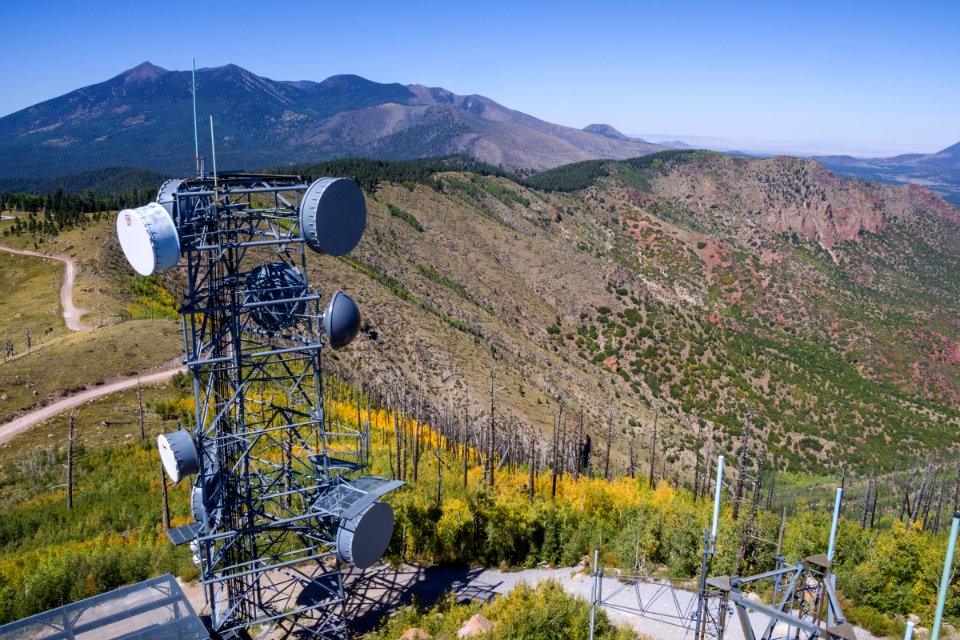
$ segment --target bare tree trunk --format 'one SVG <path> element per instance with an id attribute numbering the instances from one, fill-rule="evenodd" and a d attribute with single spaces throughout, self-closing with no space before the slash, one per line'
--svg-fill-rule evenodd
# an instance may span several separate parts
<path id="1" fill-rule="evenodd" d="M 395 403 L 393 408 L 394 428 L 394 436 L 395 454 L 396 470 L 394 473 L 394 464 L 393 462 L 394 456 L 390 456 L 391 460 L 391 471 L 396 479 L 402 480 L 401 473 L 401 439 L 399 423 L 399 415 L 397 407 Z"/>
<path id="2" fill-rule="evenodd" d="M 874 477 L 875 471 L 872 471 L 865 496 L 864 498 L 863 513 L 861 520 L 861 528 L 866 529 L 870 513 L 872 494 L 874 487 Z"/>
<path id="3" fill-rule="evenodd" d="M 580 473 L 584 471 L 582 460 L 582 451 L 584 444 L 584 438 L 583 423 L 584 411 L 582 406 L 579 413 L 579 421 L 576 440 L 576 447 L 574 463 L 574 478 L 575 480 L 579 478 Z M 960 488 L 960 475 L 958 475 L 958 488 Z"/>
<path id="4" fill-rule="evenodd" d="M 765 452 L 764 455 L 759 458 L 754 484 L 753 502 L 751 516 L 751 523 L 755 522 L 756 517 L 758 512 L 761 499 L 762 481 L 762 476 L 765 459 Z"/>
<path id="5" fill-rule="evenodd" d="M 661 448 L 661 455 L 660 459 L 661 463 L 661 469 L 660 480 L 668 483 L 667 466 L 667 451 L 668 447 L 665 436 L 661 440 L 662 445 Z"/>
<path id="6" fill-rule="evenodd" d="M 464 492 L 466 492 L 468 487 L 468 482 L 469 450 L 467 434 L 470 429 L 470 421 L 469 414 L 465 408 L 464 417 L 465 415 L 465 423 L 464 436 L 462 445 L 462 483 Z"/>
<path id="7" fill-rule="evenodd" d="M 536 455 L 535 436 L 531 429 L 529 436 L 529 452 L 528 456 L 529 470 L 529 500 L 533 502 L 535 495 Z"/>
<path id="8" fill-rule="evenodd" d="M 555 422 L 552 441 L 551 488 L 551 500 L 554 500 L 556 495 L 557 479 L 557 458 L 558 430 L 558 422 Z"/>
<path id="9" fill-rule="evenodd" d="M 401 478 L 406 482 L 408 473 L 408 462 L 409 450 L 407 436 L 408 429 L 407 416 L 407 401 L 405 394 L 401 405 L 400 418 L 401 468 Z"/>
<path id="10" fill-rule="evenodd" d="M 563 421 L 563 416 L 564 402 L 561 396 L 559 400 L 557 423 L 558 425 L 558 432 L 559 438 L 558 443 L 559 447 L 557 453 L 557 463 L 561 474 L 564 468 L 565 458 L 566 432 Z"/>
<path id="11" fill-rule="evenodd" d="M 775 487 L 777 468 L 776 458 L 774 458 L 771 465 L 771 473 L 770 484 L 766 504 L 766 509 L 771 511 L 775 492 Z"/>
<path id="12" fill-rule="evenodd" d="M 488 478 L 490 489 L 495 486 L 494 468 L 495 446 L 495 418 L 494 420 L 495 400 L 494 375 L 492 367 L 490 373 L 490 402 L 488 452 L 488 462 L 489 474 Z"/>
<path id="13" fill-rule="evenodd" d="M 161 488 L 162 512 L 162 525 L 165 530 L 170 528 L 170 523 L 169 508 L 167 486 L 166 475 L 162 463 L 160 466 Z"/>
<path id="14" fill-rule="evenodd" d="M 743 442 L 738 464 L 739 465 L 737 481 L 734 498 L 732 514 L 733 521 L 738 520 L 740 504 L 743 497 L 743 492 L 745 477 L 745 472 L 746 462 L 750 441 L 751 417 L 749 413 L 745 422 Z"/>
<path id="15" fill-rule="evenodd" d="M 931 479 L 931 474 L 934 467 L 932 461 L 929 461 L 922 479 L 920 489 L 908 512 L 910 520 L 914 521 L 918 519 L 920 514 L 927 491 L 929 491 L 929 486 Z"/>
<path id="16" fill-rule="evenodd" d="M 436 475 L 437 479 L 436 486 L 436 504 L 438 508 L 442 503 L 442 459 L 440 447 L 440 438 L 438 434 L 435 438 L 435 444 L 434 453 L 436 460 Z"/>
<path id="17" fill-rule="evenodd" d="M 935 535 L 939 530 L 941 522 L 941 510 L 943 505 L 946 487 L 946 480 L 941 485 L 938 503 L 936 509 L 936 511 L 933 528 Z"/>
<path id="18" fill-rule="evenodd" d="M 363 424 L 361 417 L 361 400 L 362 396 L 359 387 L 356 391 L 357 428 L 358 432 L 364 433 Z M 361 457 L 365 464 L 368 462 L 369 445 L 370 447 L 369 437 L 367 437 L 362 447 Z M 369 430 L 366 430 L 367 436 L 369 436 Z"/>
<path id="19" fill-rule="evenodd" d="M 706 498 L 711 495 L 713 487 L 714 464 L 713 449 L 711 445 L 708 455 L 705 483 L 704 498 Z"/>
<path id="20" fill-rule="evenodd" d="M 696 445 L 695 474 L 693 492 L 694 502 L 696 503 L 699 498 L 699 492 L 701 477 L 701 456 L 703 423 L 698 419 L 698 427 Z"/>
<path id="21" fill-rule="evenodd" d="M 655 415 L 652 430 L 652 438 L 650 458 L 649 485 L 651 488 L 655 488 L 656 484 L 655 479 L 655 466 L 657 442 L 657 425 L 659 413 L 659 406 L 655 410 Z"/>
<path id="22" fill-rule="evenodd" d="M 416 484 L 418 477 L 420 438 L 421 424 L 419 419 L 415 419 L 414 422 L 412 455 L 412 469 L 413 483 Z"/>
<path id="23" fill-rule="evenodd" d="M 76 440 L 75 424 L 77 415 L 75 410 L 69 414 L 69 428 L 67 446 L 67 484 L 66 501 L 67 509 L 71 510 L 73 506 L 73 473 L 74 451 L 74 444 Z"/>
<path id="24" fill-rule="evenodd" d="M 608 481 L 610 481 L 610 466 L 611 458 L 612 436 L 613 425 L 612 406 L 608 410 L 608 420 L 606 438 L 605 466 L 604 471 L 604 478 Z"/>
<path id="25" fill-rule="evenodd" d="M 141 441 L 145 439 L 145 432 L 144 415 L 141 385 L 139 375 L 137 378 L 137 390 L 138 412 L 138 417 L 140 432 Z"/>

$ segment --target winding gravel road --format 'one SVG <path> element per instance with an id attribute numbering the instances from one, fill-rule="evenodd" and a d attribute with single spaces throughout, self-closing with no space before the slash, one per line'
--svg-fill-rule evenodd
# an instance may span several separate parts
<path id="1" fill-rule="evenodd" d="M 47 254 L 0 245 L 0 250 L 9 253 L 34 257 L 62 262 L 65 266 L 64 280 L 60 292 L 60 298 L 63 309 L 63 316 L 67 327 L 72 331 L 85 331 L 91 328 L 84 324 L 79 319 L 88 310 L 78 308 L 73 304 L 72 290 L 74 282 L 76 269 L 74 260 L 68 256 L 52 254 Z"/>
<path id="2" fill-rule="evenodd" d="M 138 376 L 134 376 L 85 390 L 75 394 L 61 399 L 44 407 L 34 410 L 0 426 L 0 445 L 37 424 L 67 410 L 89 401 L 112 393 L 131 388 L 137 386 Z M 186 367 L 177 367 L 138 377 L 140 385 L 150 385 L 159 383 L 168 379 L 178 372 L 186 371 Z"/>

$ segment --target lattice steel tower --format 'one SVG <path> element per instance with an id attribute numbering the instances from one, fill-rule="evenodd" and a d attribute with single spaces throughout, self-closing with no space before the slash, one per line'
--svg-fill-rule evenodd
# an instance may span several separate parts
<path id="1" fill-rule="evenodd" d="M 197 419 L 193 429 L 160 436 L 158 443 L 164 466 L 173 481 L 195 474 L 191 497 L 193 523 L 168 531 L 175 544 L 188 543 L 195 554 L 210 611 L 210 627 L 223 637 L 239 637 L 251 632 L 331 639 L 347 638 L 341 561 L 364 568 L 376 562 L 385 550 L 393 530 L 393 511 L 377 499 L 402 483 L 362 474 L 369 452 L 365 430 L 333 423 L 324 412 L 321 367 L 322 335 L 336 349 L 350 343 L 361 325 L 356 303 L 338 290 L 325 308 L 307 277 L 306 248 L 339 256 L 351 251 L 363 234 L 366 212 L 362 191 L 350 180 L 325 178 L 308 185 L 296 176 L 239 174 L 201 176 L 164 183 L 154 204 L 120 212 L 117 222 L 119 241 L 130 264 L 144 276 L 185 262 L 187 291 L 181 310 L 187 366 L 193 376 Z"/>

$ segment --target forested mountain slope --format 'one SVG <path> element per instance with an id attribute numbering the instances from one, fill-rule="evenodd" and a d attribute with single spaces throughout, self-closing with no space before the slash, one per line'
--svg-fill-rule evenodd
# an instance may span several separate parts
<path id="1" fill-rule="evenodd" d="M 354 378 L 393 387 L 411 403 L 422 397 L 440 412 L 468 413 L 477 424 L 486 424 L 492 405 L 498 430 L 506 436 L 535 428 L 548 440 L 559 414 L 564 429 L 585 428 L 598 448 L 611 435 L 614 468 L 648 463 L 657 410 L 657 475 L 691 477 L 696 453 L 734 452 L 748 423 L 761 452 L 777 469 L 823 471 L 889 466 L 906 457 L 948 453 L 956 444 L 958 381 L 958 211 L 924 189 L 841 180 L 815 162 L 788 158 L 744 159 L 703 152 L 668 152 L 622 162 L 600 161 L 571 165 L 519 182 L 482 168 L 420 171 L 424 164 L 351 161 L 297 168 L 312 177 L 330 173 L 356 176 L 368 190 L 368 229 L 358 248 L 348 258 L 314 257 L 321 292 L 342 288 L 361 304 L 366 330 L 348 351 L 329 354 L 331 366 Z M 117 246 L 106 241 L 101 260 L 110 277 L 127 278 Z M 164 281 L 175 293 L 181 284 L 175 273 Z"/>

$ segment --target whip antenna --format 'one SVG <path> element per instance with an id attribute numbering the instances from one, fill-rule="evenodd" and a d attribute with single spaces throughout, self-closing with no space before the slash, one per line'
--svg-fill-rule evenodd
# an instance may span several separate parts
<path id="1" fill-rule="evenodd" d="M 214 187 L 216 190 L 217 184 L 217 179 L 216 156 L 215 148 L 214 127 L 213 117 L 214 116 L 210 115 L 210 124 L 211 146 L 212 157 L 213 167 L 213 173 Z"/>
<path id="2" fill-rule="evenodd" d="M 197 176 L 201 176 L 200 169 L 200 160 L 199 155 L 198 132 L 196 102 L 196 79 L 195 81 L 196 64 L 195 57 L 192 60 L 192 93 L 193 115 L 194 138 L 195 144 L 195 160 Z"/>

